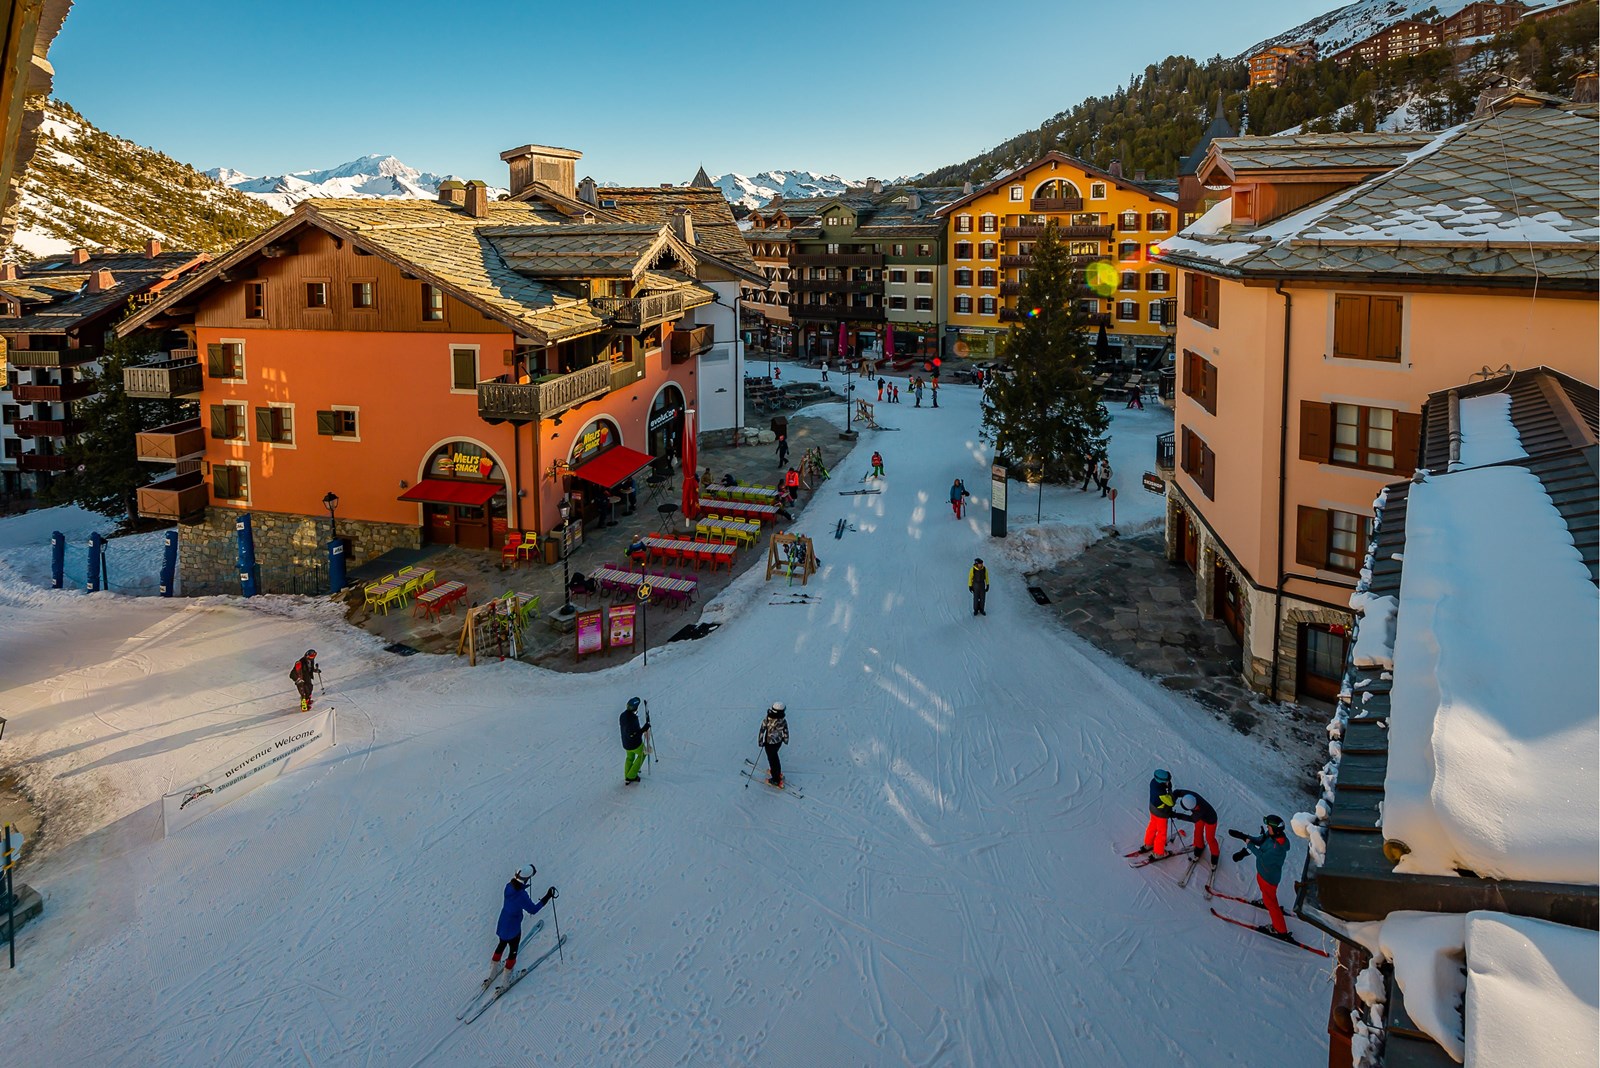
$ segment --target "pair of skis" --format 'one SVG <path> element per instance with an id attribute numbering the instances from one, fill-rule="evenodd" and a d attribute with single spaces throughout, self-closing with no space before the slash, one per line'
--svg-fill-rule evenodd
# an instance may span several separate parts
<path id="1" fill-rule="evenodd" d="M 821 597 L 803 592 L 792 593 L 784 591 L 774 591 L 774 596 L 784 598 L 769 601 L 769 605 L 815 604 L 820 603 Z"/>
<path id="2" fill-rule="evenodd" d="M 761 776 L 762 769 L 753 760 L 746 758 L 744 763 L 748 766 L 740 773 L 747 779 L 746 790 L 752 781 L 758 781 L 779 792 L 791 795 L 799 799 L 804 799 L 804 794 L 787 784 L 787 777 L 785 777 L 785 785 L 777 786 L 771 783 Z"/>
<path id="3" fill-rule="evenodd" d="M 1331 955 L 1326 951 L 1299 941 L 1290 934 L 1277 932 L 1267 925 L 1256 925 L 1222 914 L 1214 906 L 1208 910 L 1215 917 L 1230 924 L 1265 935 L 1278 942 L 1298 948 L 1327 959 Z M 1207 896 L 1221 897 L 1265 910 L 1265 902 L 1252 900 L 1212 890 Z"/>
<path id="4" fill-rule="evenodd" d="M 473 1022 L 486 1011 L 490 1006 L 530 973 L 560 951 L 565 944 L 566 936 L 561 935 L 555 945 L 529 964 L 511 973 L 509 977 L 497 985 L 493 982 L 500 972 L 494 972 L 482 982 L 479 989 L 457 1015 L 456 1019 L 464 1024 Z M 531 939 L 543 929 L 544 923 L 539 919 L 530 931 L 527 937 Z"/>

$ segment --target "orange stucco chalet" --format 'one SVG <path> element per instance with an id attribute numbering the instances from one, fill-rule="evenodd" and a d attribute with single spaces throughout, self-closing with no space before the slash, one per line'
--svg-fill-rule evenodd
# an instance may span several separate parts
<path id="1" fill-rule="evenodd" d="M 437 200 L 307 200 L 281 223 L 234 250 L 119 325 L 120 332 L 168 328 L 177 346 L 170 360 L 129 372 L 129 394 L 197 403 L 197 419 L 163 428 L 172 441 L 145 452 L 175 465 L 173 472 L 140 492 L 141 514 L 178 520 L 187 551 L 180 554 L 186 588 L 207 588 L 238 511 L 253 514 L 258 557 L 290 567 L 319 555 L 328 532 L 324 495 L 337 495 L 339 533 L 349 538 L 352 566 L 394 548 L 437 542 L 493 550 L 513 531 L 546 533 L 561 525 L 558 501 L 571 493 L 588 519 L 606 488 L 636 473 L 642 482 L 652 459 L 678 455 L 683 434 L 695 428 L 701 357 L 720 344 L 737 346 L 736 329 L 714 329 L 713 310 L 734 306 L 740 283 L 762 282 L 720 194 L 679 188 L 604 190 L 571 182 L 576 151 L 529 145 L 511 151 L 513 196 L 492 201 L 484 183 L 444 182 Z"/>

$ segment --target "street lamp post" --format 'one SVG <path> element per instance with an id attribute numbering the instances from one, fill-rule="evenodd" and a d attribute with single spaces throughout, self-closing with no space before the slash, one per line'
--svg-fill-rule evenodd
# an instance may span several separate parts
<path id="1" fill-rule="evenodd" d="M 571 504 L 567 497 L 563 497 L 558 505 L 562 520 L 562 555 L 564 583 L 563 588 L 564 602 L 561 611 L 564 616 L 568 616 L 575 612 L 575 607 L 572 603 L 570 595 L 571 584 L 569 559 Z"/>
<path id="2" fill-rule="evenodd" d="M 337 539 L 336 510 L 339 503 L 339 497 L 330 490 L 322 499 L 322 503 L 329 513 L 331 530 L 330 535 L 330 540 Z"/>

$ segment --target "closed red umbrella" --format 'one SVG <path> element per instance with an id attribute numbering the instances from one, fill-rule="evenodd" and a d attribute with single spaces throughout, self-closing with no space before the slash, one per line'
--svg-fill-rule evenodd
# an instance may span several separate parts
<path id="1" fill-rule="evenodd" d="M 686 409 L 684 415 L 681 463 L 684 474 L 682 510 L 686 518 L 695 519 L 698 515 L 697 441 L 693 409 Z"/>
<path id="2" fill-rule="evenodd" d="M 894 357 L 894 328 L 891 322 L 886 326 L 884 342 L 884 358 L 891 361 Z"/>
<path id="3" fill-rule="evenodd" d="M 846 325 L 842 320 L 839 328 L 837 354 L 837 362 L 842 364 L 846 357 L 846 340 L 847 336 Z"/>

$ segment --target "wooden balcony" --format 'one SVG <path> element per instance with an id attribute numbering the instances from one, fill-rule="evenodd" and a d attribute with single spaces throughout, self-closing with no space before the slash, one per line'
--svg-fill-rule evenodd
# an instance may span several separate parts
<path id="1" fill-rule="evenodd" d="M 1178 324 L 1178 302 L 1175 297 L 1162 299 L 1159 303 L 1161 316 L 1159 324 L 1164 330 L 1175 330 Z"/>
<path id="2" fill-rule="evenodd" d="M 23 472 L 60 472 L 67 470 L 67 457 L 63 455 L 58 455 L 35 453 L 22 453 L 18 458 L 18 469 Z"/>
<path id="3" fill-rule="evenodd" d="M 884 321 L 886 310 L 882 307 L 857 307 L 845 305 L 793 305 L 790 311 L 795 320 L 854 321 Z"/>
<path id="4" fill-rule="evenodd" d="M 790 290 L 796 292 L 876 293 L 882 290 L 882 281 L 835 279 L 798 279 L 789 283 Z"/>
<path id="5" fill-rule="evenodd" d="M 20 419 L 11 424 L 18 437 L 25 438 L 43 437 L 48 438 L 62 438 L 80 433 L 84 428 L 83 422 L 75 419 L 56 420 Z"/>
<path id="6" fill-rule="evenodd" d="M 714 332 L 711 324 L 702 325 L 674 330 L 671 335 L 671 362 L 682 363 L 699 356 L 710 350 L 714 344 Z"/>
<path id="7" fill-rule="evenodd" d="M 613 329 L 632 333 L 641 331 L 679 317 L 687 311 L 710 302 L 694 293 L 674 290 L 664 293 L 629 298 L 609 297 L 591 297 L 590 303 L 597 313 L 606 318 Z"/>
<path id="8" fill-rule="evenodd" d="M 1003 297 L 1020 295 L 1024 289 L 1024 283 L 1020 282 L 1002 282 L 1000 286 L 1000 295 Z"/>
<path id="9" fill-rule="evenodd" d="M 81 381 L 59 385 L 26 385 L 13 382 L 11 388 L 13 398 L 19 402 L 59 403 L 80 400 L 92 395 L 97 391 L 94 382 Z"/>
<path id="10" fill-rule="evenodd" d="M 168 464 L 174 464 L 181 460 L 197 458 L 204 453 L 206 436 L 199 419 L 195 418 L 172 423 L 136 434 L 136 455 L 140 461 Z"/>
<path id="11" fill-rule="evenodd" d="M 857 254 L 797 253 L 791 255 L 788 262 L 793 267 L 883 267 L 885 257 L 880 253 Z"/>
<path id="12" fill-rule="evenodd" d="M 1113 232 L 1113 227 L 1109 225 L 1065 225 L 1059 227 L 1059 234 L 1064 239 L 1077 239 L 1107 241 L 1112 240 Z"/>
<path id="13" fill-rule="evenodd" d="M 479 418 L 496 425 L 502 422 L 525 423 L 551 417 L 569 408 L 605 394 L 611 390 L 611 369 L 608 363 L 602 362 L 571 373 L 551 376 L 528 384 L 520 384 L 494 380 L 481 382 L 477 385 Z"/>
<path id="14" fill-rule="evenodd" d="M 1031 224 L 1029 225 L 1015 225 L 1002 227 L 1000 231 L 1001 239 L 1005 241 L 1024 240 L 1036 240 L 1042 236 L 1046 228 L 1044 224 Z"/>
<path id="15" fill-rule="evenodd" d="M 1082 210 L 1082 197 L 1035 197 L 1030 200 L 1030 213 L 1036 214 L 1047 213 L 1074 212 Z"/>
<path id="16" fill-rule="evenodd" d="M 1029 317 L 1023 310 L 1009 307 L 1001 307 L 998 312 L 998 317 L 1001 322 L 1019 322 L 1024 321 Z"/>
<path id="17" fill-rule="evenodd" d="M 1165 472 L 1170 475 L 1175 466 L 1175 432 L 1169 431 L 1157 435 L 1155 465 L 1159 471 Z"/>
<path id="18" fill-rule="evenodd" d="M 1001 269 L 1012 268 L 1027 268 L 1032 266 L 1033 258 L 1031 254 L 1022 255 L 1001 255 L 1000 260 Z"/>
<path id="19" fill-rule="evenodd" d="M 88 349 L 45 350 L 24 350 L 12 348 L 6 352 L 5 359 L 11 366 L 22 368 L 53 368 L 72 367 L 97 360 L 100 354 L 96 351 Z"/>
<path id="20" fill-rule="evenodd" d="M 209 492 L 200 472 L 196 471 L 170 476 L 137 489 L 137 510 L 140 517 L 170 521 L 190 521 L 203 516 L 209 501 Z"/>
<path id="21" fill-rule="evenodd" d="M 124 368 L 123 373 L 124 390 L 127 396 L 134 398 L 167 400 L 198 397 L 203 388 L 203 369 L 197 360 L 189 357 L 162 361 L 144 366 Z"/>

